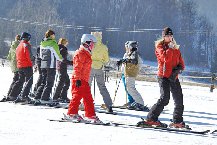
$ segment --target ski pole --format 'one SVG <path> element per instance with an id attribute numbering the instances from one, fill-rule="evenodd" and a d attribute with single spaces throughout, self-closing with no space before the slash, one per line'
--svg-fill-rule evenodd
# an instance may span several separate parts
<path id="1" fill-rule="evenodd" d="M 55 71 L 57 72 L 55 76 L 55 80 L 53 90 L 52 95 L 53 97 L 56 90 L 57 85 L 59 77 L 59 73 L 61 72 Z"/>
<path id="2" fill-rule="evenodd" d="M 113 100 L 113 104 L 114 104 L 117 93 L 120 83 L 120 82 L 122 78 L 122 76 L 121 76 L 117 85 L 117 87 L 115 91 L 115 95 Z"/>

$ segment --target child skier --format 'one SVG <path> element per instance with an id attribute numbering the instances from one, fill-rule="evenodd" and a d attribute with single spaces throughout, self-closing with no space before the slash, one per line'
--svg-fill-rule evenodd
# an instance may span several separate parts
<path id="1" fill-rule="evenodd" d="M 72 84 L 72 98 L 70 102 L 67 115 L 65 115 L 65 119 L 73 121 L 81 121 L 84 119 L 78 114 L 79 104 L 80 106 L 80 101 L 83 97 L 84 108 L 86 121 L 87 120 L 94 123 L 101 123 L 101 122 L 95 113 L 92 95 L 91 94 L 91 90 L 88 82 L 90 77 L 92 60 L 91 57 L 91 52 L 94 47 L 94 43 L 96 42 L 96 38 L 93 35 L 89 34 L 83 34 L 81 39 L 81 43 L 80 47 L 75 53 L 73 59 L 73 63 Z"/>
<path id="2" fill-rule="evenodd" d="M 41 85 L 38 87 L 37 92 L 35 97 L 36 103 L 36 104 L 45 103 L 50 103 L 50 95 L 52 91 L 53 83 L 54 85 L 54 80 L 56 72 L 56 64 L 57 60 L 61 61 L 62 59 L 57 42 L 55 40 L 55 33 L 53 30 L 49 30 L 45 33 L 45 37 L 43 40 L 40 45 L 40 54 L 41 62 L 42 80 Z M 40 101 L 37 100 L 40 99 Z"/>
<path id="3" fill-rule="evenodd" d="M 91 32 L 91 34 L 95 36 L 97 40 L 97 43 L 96 43 L 94 48 L 92 52 L 92 67 L 89 81 L 90 87 L 91 85 L 94 77 L 95 77 L 97 84 L 104 101 L 106 108 L 106 110 L 110 113 L 112 113 L 113 112 L 112 107 L 112 101 L 109 93 L 106 87 L 104 77 L 104 71 L 102 70 L 105 64 L 108 63 L 109 59 L 108 49 L 107 46 L 102 43 L 102 32 Z"/>
<path id="4" fill-rule="evenodd" d="M 122 59 L 116 63 L 119 67 L 123 62 L 124 66 L 124 74 L 126 78 L 125 77 L 127 91 L 133 98 L 135 101 L 127 108 L 130 109 L 140 111 L 149 111 L 148 107 L 144 106 L 144 102 L 141 95 L 140 94 L 136 89 L 135 86 L 135 79 L 139 72 L 139 67 L 138 63 L 139 59 L 137 58 L 139 58 L 137 50 L 138 48 L 138 42 L 136 41 L 128 41 L 127 48 L 128 49 L 126 53 L 124 55 L 123 59 Z"/>
<path id="5" fill-rule="evenodd" d="M 67 59 L 68 54 L 68 50 L 66 46 L 68 45 L 68 40 L 64 38 L 60 38 L 58 44 L 60 52 L 63 58 L 62 62 L 59 62 L 58 65 L 59 77 L 59 81 L 53 96 L 53 101 L 68 103 L 70 102 L 70 101 L 67 96 L 67 93 L 70 85 L 70 81 L 69 77 L 67 73 L 67 65 L 72 65 L 73 62 L 68 60 Z"/>
<path id="6" fill-rule="evenodd" d="M 15 84 L 15 83 L 19 78 L 19 76 L 16 59 L 16 49 L 20 42 L 20 35 L 16 35 L 15 40 L 16 41 L 13 41 L 8 54 L 7 58 L 10 62 L 10 66 L 13 73 L 14 73 L 13 80 L 10 86 L 9 90 L 7 94 L 8 95 L 4 97 L 1 101 L 1 102 L 9 100 L 10 102 L 10 99 L 9 94 L 10 94 L 14 84 Z M 12 100 L 14 99 L 12 98 L 11 98 Z"/>

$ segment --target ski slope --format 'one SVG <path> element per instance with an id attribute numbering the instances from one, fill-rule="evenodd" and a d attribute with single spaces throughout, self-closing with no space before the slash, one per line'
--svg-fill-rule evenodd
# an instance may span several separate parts
<path id="1" fill-rule="evenodd" d="M 179 133 L 148 129 L 137 129 L 125 127 L 99 126 L 75 123 L 53 122 L 48 121 L 47 119 L 58 119 L 64 116 L 62 114 L 68 111 L 65 109 L 52 109 L 48 107 L 20 105 L 11 103 L 0 103 L 0 145 L 63 145 L 108 145 L 140 145 L 144 144 L 151 145 L 217 145 L 217 135 L 199 135 L 184 133 Z M 217 90 L 215 89 L 213 93 L 209 93 L 209 88 L 203 87 L 182 85 L 184 97 L 184 106 L 185 104 L 184 118 L 185 122 L 192 128 L 196 130 L 203 130 L 208 129 L 212 130 L 217 129 L 217 111 L 216 107 L 217 103 Z M 130 110 L 118 109 L 114 109 L 119 115 L 113 115 L 98 113 L 97 114 L 102 121 L 127 122 L 125 123 L 135 124 L 140 121 L 140 117 L 146 117 L 147 112 L 139 112 Z M 136 87 L 143 97 L 145 104 L 152 106 L 160 96 L 158 84 L 157 82 L 152 82 L 136 81 Z M 7 92 L 13 75 L 8 67 L 0 67 L 0 75 L 1 79 L 0 88 L 0 100 Z M 160 120 L 165 123 L 170 123 L 170 119 L 172 118 L 173 108 L 173 101 L 171 97 L 170 104 L 165 107 L 164 111 L 160 116 Z M 121 83 L 115 99 L 114 105 L 121 105 L 126 103 L 126 95 L 122 83 Z M 119 78 L 115 79 L 113 78 L 106 84 L 113 101 L 116 87 L 116 82 Z M 96 93 L 95 100 L 96 110 L 103 103 L 102 98 L 97 87 L 96 88 Z M 34 76 L 34 82 L 37 80 L 37 72 Z M 68 96 L 71 97 L 70 89 L 69 91 Z M 82 114 L 85 112 L 81 111 L 78 113 Z"/>

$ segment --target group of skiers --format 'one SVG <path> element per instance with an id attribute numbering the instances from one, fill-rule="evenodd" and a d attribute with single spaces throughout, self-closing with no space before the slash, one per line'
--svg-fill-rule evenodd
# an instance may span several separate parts
<path id="1" fill-rule="evenodd" d="M 7 95 L 4 99 L 8 101 L 22 102 L 25 101 L 37 103 L 43 103 L 50 102 L 52 88 L 55 82 L 56 70 L 57 70 L 59 78 L 58 83 L 52 97 L 52 102 L 64 102 L 69 104 L 67 115 L 65 115 L 65 119 L 71 120 L 82 121 L 85 117 L 85 119 L 95 123 L 102 123 L 96 115 L 94 107 L 94 101 L 91 92 L 91 86 L 93 78 L 95 78 L 101 94 L 105 103 L 105 107 L 108 112 L 113 112 L 111 98 L 105 84 L 103 67 L 109 62 L 108 47 L 102 43 L 102 32 L 93 32 L 90 34 L 83 34 L 81 38 L 81 45 L 76 51 L 71 61 L 67 59 L 68 52 L 67 48 L 68 40 L 64 38 L 60 38 L 58 44 L 55 40 L 55 31 L 49 30 L 45 33 L 45 37 L 37 49 L 37 55 L 34 57 L 31 52 L 31 45 L 29 42 L 31 35 L 25 32 L 15 37 L 15 40 L 12 44 L 9 53 L 8 58 L 11 62 L 12 70 L 14 74 L 14 78 Z M 120 65 L 123 71 L 122 78 L 128 97 L 127 108 L 140 111 L 149 111 L 147 118 L 144 122 L 145 125 L 152 126 L 152 125 L 161 126 L 165 125 L 157 119 L 164 108 L 169 102 L 171 90 L 175 104 L 172 126 L 179 128 L 185 127 L 185 124 L 183 120 L 183 112 L 184 110 L 182 90 L 179 82 L 178 75 L 185 67 L 179 48 L 174 39 L 172 30 L 169 27 L 163 28 L 162 39 L 156 41 L 155 46 L 155 52 L 158 63 L 158 79 L 161 95 L 159 100 L 150 109 L 144 105 L 144 101 L 141 95 L 135 88 L 135 80 L 139 72 L 139 68 L 138 41 L 126 41 L 125 46 L 126 52 L 123 57 L 123 58 L 117 61 L 118 68 Z M 33 60 L 37 64 L 34 66 L 39 72 L 39 77 L 32 94 L 30 91 L 33 83 Z M 70 85 L 70 81 L 67 72 L 67 65 L 72 65 L 73 69 L 71 82 L 72 86 L 71 92 L 72 96 L 71 100 L 68 99 L 67 94 Z M 81 99 L 83 99 L 85 113 L 84 117 L 78 114 L 79 106 L 81 103 Z M 34 100 L 29 98 L 34 97 Z"/>

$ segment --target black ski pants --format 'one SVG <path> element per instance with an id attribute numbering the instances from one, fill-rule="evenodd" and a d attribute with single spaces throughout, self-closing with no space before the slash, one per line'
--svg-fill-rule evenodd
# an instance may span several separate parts
<path id="1" fill-rule="evenodd" d="M 15 83 L 16 83 L 16 80 L 17 82 L 19 78 L 19 74 L 17 70 L 16 72 L 14 72 L 13 80 L 10 86 L 9 90 L 7 94 L 7 96 L 9 96 Z"/>
<path id="2" fill-rule="evenodd" d="M 59 72 L 59 80 L 57 85 L 53 96 L 53 100 L 55 100 L 60 99 L 58 98 L 65 100 L 63 99 L 67 99 L 67 93 L 70 85 L 70 81 L 69 77 L 67 73 L 67 69 L 60 69 Z"/>
<path id="3" fill-rule="evenodd" d="M 42 82 L 43 77 L 42 76 L 42 69 L 41 71 L 40 65 L 38 65 L 38 69 L 39 75 L 36 83 L 34 87 L 34 95 L 36 95 L 38 89 Z"/>
<path id="4" fill-rule="evenodd" d="M 25 68 L 20 68 L 18 71 L 19 78 L 18 79 L 13 86 L 13 87 L 9 95 L 9 96 L 17 98 L 19 94 L 21 98 L 25 98 L 28 97 L 31 88 L 33 83 L 33 71 L 32 67 L 27 67 Z M 25 81 L 25 85 L 23 85 L 24 83 Z"/>
<path id="5" fill-rule="evenodd" d="M 160 95 L 161 93 L 160 99 L 158 99 L 157 103 L 153 105 L 149 112 L 147 116 L 147 119 L 151 119 L 152 120 L 157 121 L 159 116 L 163 110 L 164 108 L 164 106 L 168 105 L 170 98 L 170 91 L 171 91 L 174 102 L 174 106 L 175 106 L 173 114 L 173 122 L 175 123 L 179 123 L 183 121 L 183 110 L 184 112 L 183 98 L 182 89 L 178 78 L 175 82 L 171 81 L 167 78 L 160 78 L 159 76 L 158 80 L 160 88 Z"/>
<path id="6" fill-rule="evenodd" d="M 52 91 L 52 88 L 54 83 L 56 71 L 56 68 L 43 68 L 41 69 L 42 73 L 42 80 L 41 84 L 38 88 L 35 99 L 39 99 L 47 101 L 50 100 L 50 95 Z"/>

